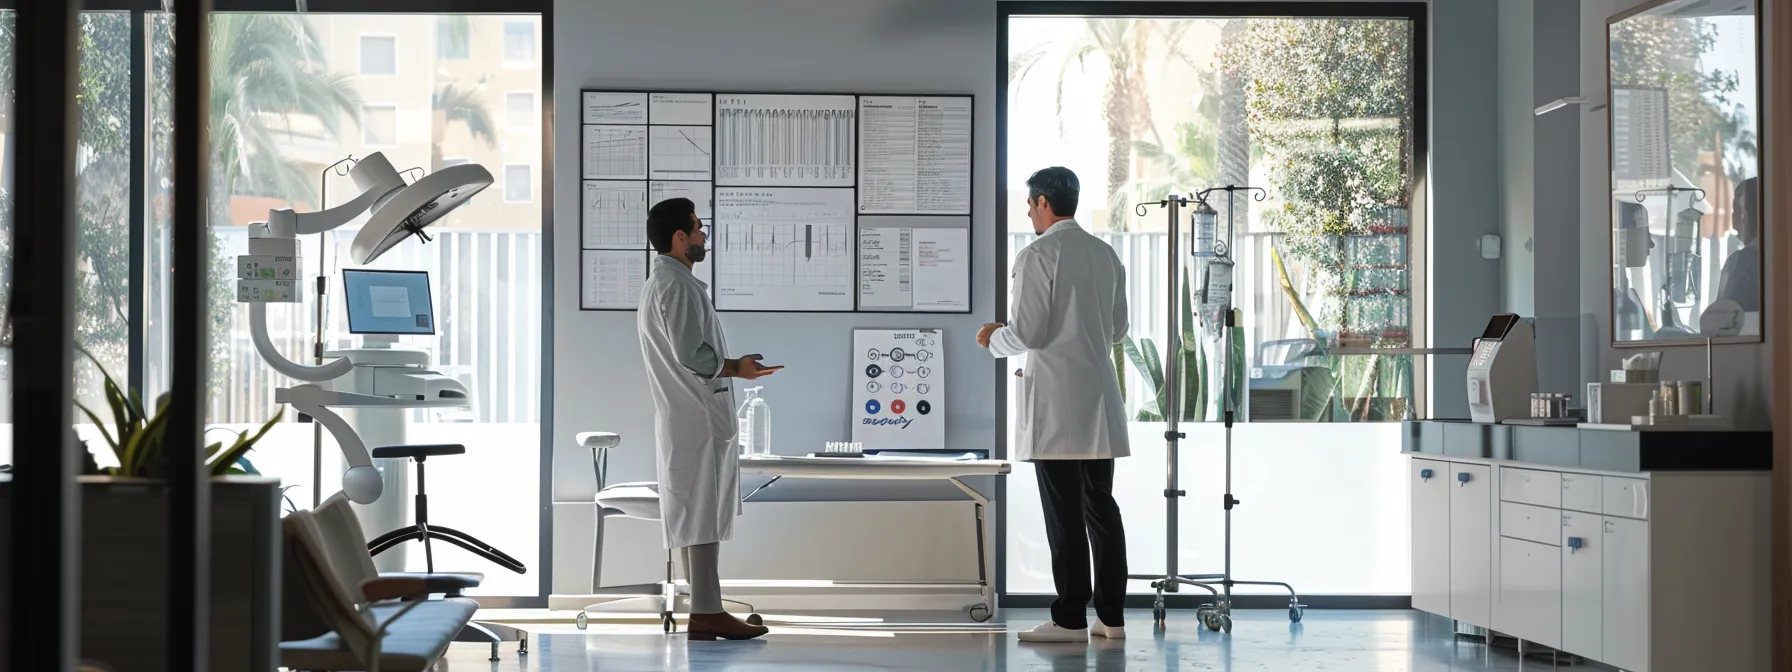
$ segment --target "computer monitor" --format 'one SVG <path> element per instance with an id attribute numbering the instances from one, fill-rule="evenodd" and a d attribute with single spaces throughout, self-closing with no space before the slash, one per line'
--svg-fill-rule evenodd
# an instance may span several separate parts
<path id="1" fill-rule="evenodd" d="M 392 335 L 432 335 L 436 333 L 428 275 L 425 271 L 396 271 L 357 269 L 344 269 L 344 289 L 349 330 L 353 334 Z"/>

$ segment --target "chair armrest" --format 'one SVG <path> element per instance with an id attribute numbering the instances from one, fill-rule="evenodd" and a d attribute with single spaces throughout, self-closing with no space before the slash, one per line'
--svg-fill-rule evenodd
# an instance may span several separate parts
<path id="1" fill-rule="evenodd" d="M 395 599 L 406 600 L 424 599 L 435 593 L 457 595 L 466 588 L 479 586 L 480 578 L 476 575 L 454 574 L 391 574 L 363 581 L 361 587 L 366 599 L 371 602 L 376 602 Z"/>

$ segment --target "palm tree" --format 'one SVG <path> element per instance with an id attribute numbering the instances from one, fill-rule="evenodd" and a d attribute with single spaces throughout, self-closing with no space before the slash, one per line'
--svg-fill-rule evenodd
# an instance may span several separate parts
<path id="1" fill-rule="evenodd" d="M 454 122 L 463 124 L 474 139 L 484 142 L 488 147 L 495 143 L 494 124 L 488 107 L 481 94 L 485 80 L 483 77 L 472 86 L 462 86 L 452 81 L 444 84 L 432 96 L 432 113 L 431 172 L 445 167 L 442 147 L 448 124 Z"/>
<path id="2" fill-rule="evenodd" d="M 1194 20 L 1094 18 L 1085 20 L 1085 28 L 1072 39 L 1048 42 L 1010 58 L 1007 79 L 1015 83 L 1025 80 L 1038 64 L 1049 59 L 1056 61 L 1055 106 L 1061 120 L 1064 108 L 1064 81 L 1072 65 L 1081 68 L 1089 56 L 1101 56 L 1107 66 L 1103 111 L 1108 137 L 1108 157 L 1107 170 L 1109 223 L 1112 230 L 1125 230 L 1129 221 L 1127 187 L 1132 174 L 1133 144 L 1141 131 L 1148 132 L 1159 147 L 1165 145 L 1152 122 L 1148 97 L 1149 85 L 1145 65 L 1153 37 L 1159 35 L 1168 55 L 1192 63 L 1178 46 Z M 1060 120 L 1060 135 L 1065 131 Z"/>
<path id="3" fill-rule="evenodd" d="M 221 194 L 236 194 L 239 179 L 246 179 L 262 193 L 278 194 L 290 201 L 316 202 L 316 175 L 300 163 L 283 158 L 278 142 L 280 132 L 290 130 L 289 119 L 304 116 L 318 120 L 327 136 L 338 136 L 344 118 L 358 121 L 361 98 L 347 74 L 330 72 L 324 65 L 322 43 L 310 23 L 295 15 L 226 13 L 213 15 L 211 31 L 211 139 Z"/>

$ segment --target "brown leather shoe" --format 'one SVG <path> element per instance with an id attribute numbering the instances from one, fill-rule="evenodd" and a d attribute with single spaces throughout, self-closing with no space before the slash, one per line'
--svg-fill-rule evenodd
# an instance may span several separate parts
<path id="1" fill-rule="evenodd" d="M 744 622 L 724 612 L 715 614 L 690 614 L 687 627 L 688 639 L 692 641 L 713 641 L 719 638 L 731 640 L 745 640 L 757 638 L 768 633 L 769 629 L 762 625 L 755 625 Z"/>

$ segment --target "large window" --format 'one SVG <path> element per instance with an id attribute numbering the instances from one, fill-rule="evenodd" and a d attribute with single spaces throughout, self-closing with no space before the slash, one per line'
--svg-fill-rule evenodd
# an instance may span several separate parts
<path id="1" fill-rule="evenodd" d="M 1313 593 L 1405 593 L 1404 499 L 1374 484 L 1398 473 L 1395 420 L 1412 417 L 1418 403 L 1411 355 L 1374 352 L 1423 345 L 1413 314 L 1415 281 L 1425 277 L 1415 245 L 1424 220 L 1415 210 L 1424 98 L 1415 75 L 1425 6 L 1416 3 L 1360 4 L 1321 16 L 1295 16 L 1305 5 L 1260 3 L 1263 16 L 1204 16 L 1201 3 L 1163 3 L 1163 17 L 1031 15 L 1004 3 L 1006 171 L 1002 183 L 1008 259 L 1038 237 L 1026 216 L 1026 180 L 1035 169 L 1062 165 L 1078 173 L 1083 191 L 1076 221 L 1114 247 L 1127 269 L 1131 333 L 1114 351 L 1132 425 L 1133 455 L 1117 473 L 1134 567 L 1159 567 L 1164 556 L 1164 415 L 1175 412 L 1185 424 L 1179 464 L 1190 496 L 1182 501 L 1182 571 L 1216 571 L 1220 561 L 1223 452 L 1222 407 L 1238 409 L 1235 495 L 1253 505 L 1237 514 L 1234 558 L 1256 578 L 1286 579 Z M 1165 210 L 1144 204 L 1231 184 L 1261 191 L 1211 194 L 1222 254 L 1232 265 L 1232 305 L 1242 319 L 1235 330 L 1221 330 L 1218 310 L 1204 310 L 1202 289 L 1213 259 L 1192 257 L 1192 208 L 1181 211 L 1179 254 L 1172 259 Z M 1043 558 L 1036 495 L 1019 469 L 1010 486 L 1009 590 L 1050 593 L 1049 569 L 1026 558 Z M 1333 544 L 1365 552 L 1317 563 L 1300 549 Z M 1173 369 L 1180 378 L 1181 408 L 1167 409 L 1166 375 Z M 1183 330 L 1172 340 L 1166 326 L 1174 304 Z M 1168 294 L 1171 275 L 1180 276 L 1182 297 Z M 1321 526 L 1310 514 L 1317 500 L 1326 503 Z"/>

